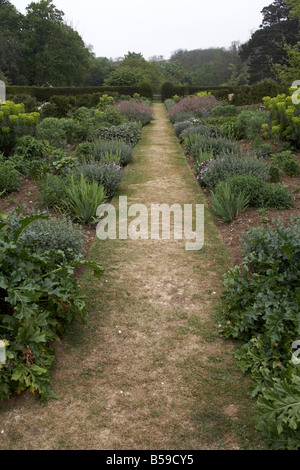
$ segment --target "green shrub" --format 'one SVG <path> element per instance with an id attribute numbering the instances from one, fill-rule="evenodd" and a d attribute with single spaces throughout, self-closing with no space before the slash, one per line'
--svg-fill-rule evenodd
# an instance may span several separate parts
<path id="1" fill-rule="evenodd" d="M 262 125 L 270 122 L 270 116 L 269 112 L 261 111 L 246 111 L 241 112 L 237 117 L 234 124 L 235 131 L 235 135 L 237 140 L 251 140 L 258 136 L 262 131 Z"/>
<path id="2" fill-rule="evenodd" d="M 128 165 L 132 158 L 133 154 L 133 149 L 132 145 L 128 144 L 125 142 L 118 140 L 104 140 L 98 139 L 93 142 L 91 146 L 90 156 L 92 160 L 99 161 L 99 162 L 104 161 L 105 157 L 108 153 L 114 155 L 118 156 L 120 164 L 124 167 Z"/>
<path id="3" fill-rule="evenodd" d="M 20 393 L 27 390 L 40 398 L 42 405 L 51 398 L 56 398 L 50 386 L 50 369 L 55 357 L 54 343 L 68 327 L 76 317 L 87 324 L 87 311 L 84 297 L 74 274 L 76 265 L 91 267 L 98 277 L 102 276 L 104 270 L 99 264 L 87 261 L 79 254 L 72 262 L 68 261 L 62 250 L 43 250 L 30 243 L 26 243 L 21 239 L 22 233 L 31 223 L 43 216 L 32 216 L 16 219 L 2 213 L 0 217 L 0 254 L 1 258 L 0 273 L 0 317 L 1 339 L 5 341 L 6 357 L 6 363 L 1 365 L 0 384 L 0 401 L 9 399 L 14 392 Z"/>
<path id="4" fill-rule="evenodd" d="M 83 175 L 86 181 L 90 183 L 97 182 L 99 186 L 103 186 L 107 197 L 109 199 L 113 197 L 117 191 L 123 178 L 123 168 L 113 162 L 107 164 L 94 162 L 96 163 L 93 163 L 81 165 L 70 172 L 75 178 L 80 179 L 81 175 Z"/>
<path id="5" fill-rule="evenodd" d="M 262 188 L 265 186 L 266 182 L 259 177 L 252 174 L 242 174 L 240 175 L 235 175 L 228 177 L 225 181 L 221 181 L 216 188 L 216 194 L 223 193 L 225 187 L 229 187 L 232 193 L 235 197 L 242 193 L 248 197 L 248 205 L 254 207 L 260 207 L 261 202 Z"/>
<path id="6" fill-rule="evenodd" d="M 69 144 L 72 144 L 77 142 L 79 138 L 79 127 L 75 120 L 71 119 L 63 118 L 45 118 L 37 127 L 37 135 L 38 139 L 48 141 L 52 146 L 57 147 L 65 147 Z"/>
<path id="7" fill-rule="evenodd" d="M 84 241 L 81 229 L 77 227 L 66 217 L 60 218 L 54 217 L 50 217 L 47 219 L 40 219 L 35 221 L 24 231 L 20 240 L 27 244 L 31 244 L 44 251 L 55 250 L 62 250 L 67 260 L 73 259 L 74 255 L 78 255 L 82 252 L 84 245 Z"/>
<path id="8" fill-rule="evenodd" d="M 216 127 L 218 132 L 218 135 L 226 137 L 231 139 L 236 140 L 235 125 L 236 117 L 231 117 L 222 116 L 218 117 L 211 117 L 206 120 L 207 125 L 210 125 Z"/>
<path id="9" fill-rule="evenodd" d="M 250 374 L 253 380 L 253 396 L 257 397 L 256 417 L 257 427 L 270 447 L 277 450 L 300 450 L 299 433 L 300 411 L 299 365 L 292 360 L 294 342 L 299 339 L 300 321 L 299 317 L 300 269 L 300 235 L 298 218 L 293 227 L 293 223 L 286 227 L 280 222 L 273 225 L 253 229 L 247 234 L 244 246 L 246 254 L 242 264 L 232 269 L 224 276 L 223 287 L 223 299 L 224 325 L 221 332 L 224 337 L 239 340 L 239 347 L 236 353 L 242 372 Z"/>
<path id="10" fill-rule="evenodd" d="M 175 134 L 179 138 L 182 132 L 187 129 L 191 127 L 193 125 L 191 121 L 189 120 L 186 120 L 178 122 L 173 125 Z"/>
<path id="11" fill-rule="evenodd" d="M 236 155 L 241 155 L 241 150 L 237 143 L 227 138 L 219 136 L 220 137 L 213 137 L 209 135 L 204 135 L 195 133 L 197 134 L 191 134 L 184 139 L 184 145 L 186 149 L 193 158 L 197 159 L 199 155 L 199 152 L 206 151 L 210 152 L 216 157 L 229 153 Z M 189 131 L 190 129 L 186 130 Z"/>
<path id="12" fill-rule="evenodd" d="M 227 117 L 236 116 L 239 112 L 235 105 L 221 105 L 220 106 L 216 106 L 212 111 L 211 113 L 211 117 Z"/>
<path id="13" fill-rule="evenodd" d="M 298 162 L 294 160 L 289 160 L 291 161 L 288 161 L 283 164 L 283 168 L 284 174 L 291 177 L 296 176 L 298 175 L 300 171 L 300 167 Z"/>
<path id="14" fill-rule="evenodd" d="M 263 158 L 268 159 L 270 158 L 273 152 L 273 148 L 270 144 L 266 143 L 261 138 L 257 138 L 252 140 L 252 149 L 257 157 L 259 158 Z"/>
<path id="15" fill-rule="evenodd" d="M 166 100 L 165 100 L 164 104 L 167 110 L 167 111 L 171 111 L 176 104 L 177 101 L 174 99 L 168 99 Z"/>
<path id="16" fill-rule="evenodd" d="M 95 140 L 99 139 L 108 140 L 115 140 L 122 141 L 128 144 L 133 146 L 137 144 L 141 136 L 141 129 L 139 124 L 135 123 L 125 123 L 125 122 L 117 126 L 100 126 L 98 129 L 94 131 L 93 138 Z"/>
<path id="17" fill-rule="evenodd" d="M 205 137 L 217 138 L 220 136 L 222 140 L 223 138 L 219 135 L 218 128 L 215 126 L 206 123 L 202 123 L 197 120 L 192 121 L 191 119 L 190 124 L 191 125 L 186 127 L 188 128 L 182 130 L 181 134 L 180 135 L 180 139 L 184 141 L 186 139 L 189 139 L 190 136 L 194 136 L 197 135 Z M 187 145 L 189 142 L 189 140 L 187 140 L 186 143 Z M 199 140 L 201 141 L 201 137 Z M 197 139 L 197 137 L 194 138 Z M 234 145 L 236 145 L 235 142 Z M 175 127 L 176 123 L 174 126 Z"/>
<path id="18" fill-rule="evenodd" d="M 175 95 L 175 91 L 173 83 L 169 82 L 166 82 L 162 85 L 161 90 L 161 98 L 162 102 L 163 102 L 168 99 L 170 99 Z"/>
<path id="19" fill-rule="evenodd" d="M 93 142 L 82 142 L 76 146 L 75 153 L 74 155 L 80 163 L 81 163 L 85 161 L 89 161 L 92 154 L 93 144 L 94 146 Z"/>
<path id="20" fill-rule="evenodd" d="M 247 207 L 249 202 L 249 198 L 246 193 L 240 191 L 237 195 L 235 191 L 232 191 L 231 187 L 225 182 L 222 186 L 218 186 L 217 193 L 211 192 L 211 205 L 210 211 L 217 219 L 223 223 L 230 223 L 236 217 L 242 213 Z"/>
<path id="21" fill-rule="evenodd" d="M 263 100 L 264 104 L 271 114 L 272 121 L 265 125 L 264 128 L 266 137 L 270 137 L 289 142 L 298 147 L 300 146 L 300 103 L 293 103 L 292 94 L 297 90 L 291 88 L 288 94 L 284 93 L 272 98 L 269 96 L 265 96 Z"/>
<path id="22" fill-rule="evenodd" d="M 268 183 L 264 181 L 259 177 L 249 174 L 245 174 L 241 175 L 236 175 L 229 177 L 223 182 L 219 183 L 216 190 L 217 195 L 220 190 L 223 191 L 223 185 L 229 186 L 229 187 L 234 195 L 237 196 L 240 192 L 244 192 L 245 195 L 249 197 L 249 205 L 253 207 L 266 208 L 288 209 L 294 205 L 294 201 L 292 195 L 284 185 Z"/>
<path id="23" fill-rule="evenodd" d="M 228 177 L 236 175 L 250 174 L 259 178 L 265 181 L 268 179 L 268 168 L 266 162 L 263 160 L 251 157 L 244 156 L 228 155 L 224 155 L 215 159 L 211 159 L 207 164 L 205 170 L 201 175 L 199 179 L 200 183 L 214 190 L 220 181 L 225 181 Z"/>
<path id="24" fill-rule="evenodd" d="M 294 206 L 294 200 L 292 195 L 289 191 L 287 187 L 282 184 L 278 183 L 268 183 L 263 185 L 260 203 L 260 207 L 269 208 L 274 208 L 282 210 L 290 208 Z"/>
<path id="25" fill-rule="evenodd" d="M 82 173 L 79 181 L 72 176 L 71 177 L 70 184 L 66 188 L 66 206 L 71 216 L 82 223 L 93 224 L 97 223 L 97 208 L 104 203 L 107 197 L 103 186 L 99 186 L 97 182 L 88 183 Z"/>
<path id="26" fill-rule="evenodd" d="M 35 138 L 29 135 L 27 135 L 18 139 L 17 144 L 15 148 L 15 154 L 20 155 L 18 156 L 23 156 L 25 160 L 31 160 L 44 159 L 47 154 L 48 145 L 49 146 L 47 141 L 42 141 Z"/>
<path id="27" fill-rule="evenodd" d="M 48 173 L 43 180 L 39 181 L 38 185 L 39 185 L 43 203 L 46 207 L 51 208 L 57 207 L 62 208 L 66 207 L 64 201 L 65 201 L 67 196 L 67 186 L 69 182 L 67 178 L 62 176 L 58 176 L 51 173 Z"/>
<path id="28" fill-rule="evenodd" d="M 273 183 L 276 183 L 280 181 L 281 172 L 280 171 L 279 166 L 274 164 L 270 164 L 269 169 L 269 181 Z"/>
<path id="29" fill-rule="evenodd" d="M 19 188 L 20 182 L 20 174 L 19 172 L 10 161 L 1 162 L 0 160 L 0 193 L 1 195 L 10 193 L 17 190 Z"/>
<path id="30" fill-rule="evenodd" d="M 273 166 L 277 166 L 280 173 L 292 177 L 298 175 L 300 171 L 300 167 L 299 164 L 295 158 L 295 157 L 294 153 L 290 150 L 285 150 L 287 151 L 282 151 L 272 155 L 271 160 L 271 162 Z"/>

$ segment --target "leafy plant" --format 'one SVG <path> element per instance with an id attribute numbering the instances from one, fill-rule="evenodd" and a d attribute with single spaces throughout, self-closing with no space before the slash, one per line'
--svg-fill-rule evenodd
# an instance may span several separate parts
<path id="1" fill-rule="evenodd" d="M 217 187 L 216 191 L 217 195 L 224 185 L 228 185 L 235 196 L 242 192 L 249 197 L 249 205 L 254 207 L 265 208 L 269 208 L 286 209 L 291 207 L 295 204 L 292 195 L 284 185 L 267 183 L 260 178 L 251 174 L 245 174 L 243 175 L 235 175 L 227 178 L 224 182 L 220 182 Z"/>
<path id="2" fill-rule="evenodd" d="M 17 144 L 14 151 L 17 155 L 24 157 L 25 160 L 31 160 L 42 159 L 46 157 L 47 151 L 49 145 L 47 142 L 39 140 L 29 135 L 25 135 L 18 139 Z"/>
<path id="3" fill-rule="evenodd" d="M 94 132 L 93 137 L 94 140 L 98 139 L 122 141 L 128 144 L 133 146 L 137 144 L 140 138 L 141 134 L 141 129 L 139 124 L 134 122 L 125 122 L 117 126 L 101 126 L 97 128 Z"/>
<path id="4" fill-rule="evenodd" d="M 50 368 L 56 355 L 53 345 L 76 316 L 87 324 L 87 312 L 84 298 L 73 272 L 76 266 L 87 266 L 94 270 L 95 275 L 102 276 L 103 268 L 97 263 L 86 261 L 83 257 L 78 255 L 70 263 L 66 258 L 63 252 L 59 250 L 52 250 L 44 251 L 31 244 L 26 244 L 21 238 L 24 231 L 33 221 L 45 219 L 45 216 L 34 215 L 18 219 L 10 217 L 6 214 L 0 213 L 0 222 L 0 316 L 1 338 L 5 342 L 7 359 L 6 363 L 0 366 L 0 400 L 8 399 L 14 391 L 19 394 L 27 389 L 40 398 L 42 405 L 49 399 L 56 397 L 50 386 Z"/>
<path id="5" fill-rule="evenodd" d="M 38 185 L 40 189 L 41 194 L 43 203 L 46 207 L 51 208 L 58 207 L 62 209 L 65 207 L 64 201 L 67 197 L 67 193 L 66 189 L 69 182 L 65 176 L 61 175 L 55 175 L 51 173 L 47 173 L 45 177 L 39 181 Z"/>
<path id="6" fill-rule="evenodd" d="M 300 238 L 299 219 L 285 226 L 279 221 L 271 226 L 265 226 L 251 230 L 246 235 L 244 247 L 245 257 L 242 264 L 231 269 L 224 277 L 223 305 L 224 309 L 224 325 L 222 331 L 223 337 L 239 339 L 242 343 L 235 354 L 244 373 L 250 373 L 254 381 L 253 388 L 253 395 L 258 397 L 257 417 L 258 427 L 269 444 L 275 449 L 300 449 L 299 432 L 299 367 L 292 362 L 292 345 L 299 337 L 300 328 L 299 313 L 300 283 Z"/>
<path id="7" fill-rule="evenodd" d="M 118 140 L 104 140 L 98 139 L 93 142 L 91 146 L 90 153 L 90 160 L 95 161 L 104 162 L 107 154 L 110 154 L 118 157 L 118 162 L 124 167 L 128 165 L 132 158 L 133 154 L 133 149 L 132 145 L 122 141 Z M 86 161 L 90 161 L 87 158 Z"/>
<path id="8" fill-rule="evenodd" d="M 119 165 L 113 162 L 107 163 L 101 163 L 95 162 L 93 163 L 85 164 L 81 165 L 74 169 L 71 173 L 76 178 L 80 179 L 81 175 L 90 183 L 96 182 L 98 185 L 103 186 L 106 194 L 107 198 L 112 198 L 115 194 L 119 187 L 124 175 L 123 168 Z"/>
<path id="9" fill-rule="evenodd" d="M 221 105 L 217 106 L 212 110 L 211 115 L 213 117 L 227 117 L 236 116 L 239 112 L 237 107 L 233 105 Z"/>
<path id="10" fill-rule="evenodd" d="M 41 122 L 37 127 L 37 135 L 38 139 L 48 141 L 52 146 L 57 147 L 62 147 L 63 148 L 70 144 L 76 143 L 79 137 L 79 127 L 75 120 L 70 118 L 44 118 Z"/>
<path id="11" fill-rule="evenodd" d="M 140 122 L 144 126 L 150 123 L 153 118 L 153 114 L 152 110 L 150 106 L 144 103 L 138 101 L 128 100 L 124 100 L 114 105 L 114 109 L 117 109 L 121 114 L 123 116 L 129 121 L 133 121 Z"/>
<path id="12" fill-rule="evenodd" d="M 7 101 L 3 104 L 0 103 L 0 151 L 7 157 L 12 153 L 16 143 L 17 137 L 34 132 L 40 117 L 39 113 L 34 112 L 32 113 L 26 113 L 24 104 L 20 103 L 16 104 L 11 101 Z"/>
<path id="13" fill-rule="evenodd" d="M 300 104 L 293 103 L 292 94 L 297 90 L 291 88 L 288 94 L 283 93 L 272 98 L 268 96 L 263 99 L 264 104 L 271 114 L 272 122 L 264 125 L 265 136 L 275 138 L 284 141 L 290 142 L 299 147 L 300 143 Z"/>
<path id="14" fill-rule="evenodd" d="M 245 193 L 241 192 L 237 194 L 233 192 L 230 186 L 225 182 L 222 186 L 218 188 L 216 193 L 211 192 L 211 203 L 212 205 L 209 209 L 212 214 L 217 217 L 217 219 L 223 223 L 230 223 L 235 217 L 239 215 L 247 208 L 249 201 L 249 197 Z"/>
<path id="15" fill-rule="evenodd" d="M 75 179 L 73 175 L 71 175 L 70 185 L 66 187 L 66 199 L 65 204 L 70 213 L 70 215 L 80 222 L 90 224 L 95 224 L 98 220 L 96 215 L 98 207 L 105 202 L 107 197 L 103 186 L 98 185 L 98 183 L 94 181 L 89 184 L 82 173 L 79 180 Z"/>
<path id="16" fill-rule="evenodd" d="M 182 115 L 186 115 L 186 118 L 193 117 L 208 117 L 212 111 L 216 106 L 220 104 L 218 100 L 214 96 L 208 95 L 202 96 L 192 96 L 181 99 L 169 112 L 169 116 L 172 123 L 178 122 L 183 120 Z"/>
<path id="17" fill-rule="evenodd" d="M 8 161 L 2 162 L 0 160 L 0 191 L 1 195 L 10 193 L 18 189 L 18 188 L 20 184 L 20 173 L 15 167 L 12 162 Z"/>
<path id="18" fill-rule="evenodd" d="M 240 155 L 241 151 L 237 143 L 225 137 L 214 137 L 208 136 L 195 133 L 184 139 L 184 145 L 190 155 L 197 159 L 200 152 L 205 151 L 211 152 L 215 157 L 219 157 L 219 155 L 223 155 L 227 153 L 235 154 L 236 155 Z"/>
<path id="19" fill-rule="evenodd" d="M 280 174 L 282 174 L 293 177 L 294 176 L 298 175 L 300 171 L 300 167 L 299 164 L 295 158 L 295 157 L 294 153 L 290 150 L 285 150 L 272 155 L 271 158 L 271 162 L 273 166 L 277 166 Z"/>
<path id="20" fill-rule="evenodd" d="M 65 217 L 60 218 L 48 216 L 48 218 L 35 220 L 25 229 L 20 238 L 20 240 L 27 244 L 33 245 L 44 251 L 51 250 L 59 250 L 63 251 L 66 258 L 69 261 L 82 252 L 84 242 L 81 229 L 77 226 L 75 226 L 69 218 Z"/>
<path id="21" fill-rule="evenodd" d="M 204 172 L 199 180 L 200 183 L 213 190 L 214 190 L 220 181 L 225 181 L 228 177 L 236 175 L 250 174 L 258 177 L 265 181 L 268 179 L 268 168 L 266 162 L 263 160 L 246 156 L 226 155 L 226 154 L 217 158 L 211 159 L 208 163 Z"/>
<path id="22" fill-rule="evenodd" d="M 237 140 L 251 140 L 256 138 L 262 131 L 262 125 L 270 123 L 270 116 L 269 112 L 245 110 L 245 111 L 240 112 L 235 121 L 234 125 L 235 131 L 235 135 Z"/>

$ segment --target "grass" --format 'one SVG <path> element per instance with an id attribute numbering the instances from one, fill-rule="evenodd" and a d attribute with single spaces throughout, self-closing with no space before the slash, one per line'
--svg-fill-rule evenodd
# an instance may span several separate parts
<path id="1" fill-rule="evenodd" d="M 230 265 L 229 256 L 211 216 L 206 209 L 205 222 L 205 247 L 198 252 L 185 250 L 184 241 L 122 240 L 103 241 L 96 239 L 89 256 L 102 263 L 106 270 L 103 278 L 99 280 L 92 277 L 89 272 L 84 273 L 81 283 L 87 298 L 90 328 L 75 322 L 64 341 L 59 346 L 53 374 L 53 386 L 59 400 L 49 402 L 43 410 L 32 396 L 25 395 L 4 405 L 0 412 L 1 426 L 7 430 L 4 440 L 0 441 L 0 448 L 71 449 L 89 449 L 192 450 L 244 449 L 261 448 L 252 420 L 253 401 L 250 396 L 249 381 L 238 371 L 232 355 L 234 344 L 221 339 L 218 332 L 222 275 Z M 128 204 L 143 203 L 149 206 L 152 202 L 206 204 L 204 195 L 193 176 L 162 104 L 153 104 L 156 120 L 143 130 L 143 136 L 137 148 L 132 162 L 127 168 L 120 194 L 128 196 Z M 15 433 L 21 427 L 23 431 L 15 438 Z M 116 196 L 113 202 L 117 207 L 118 200 Z"/>

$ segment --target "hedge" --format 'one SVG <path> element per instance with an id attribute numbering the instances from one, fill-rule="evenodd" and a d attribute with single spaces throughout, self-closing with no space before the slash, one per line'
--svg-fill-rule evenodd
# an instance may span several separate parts
<path id="1" fill-rule="evenodd" d="M 8 95 L 31 95 L 41 102 L 49 102 L 52 96 L 57 95 L 73 96 L 100 93 L 117 93 L 121 95 L 132 96 L 137 93 L 138 94 L 149 99 L 153 99 L 153 92 L 151 86 L 148 84 L 143 82 L 135 86 L 112 86 L 90 87 L 53 87 L 7 86 L 6 91 Z"/>
<path id="2" fill-rule="evenodd" d="M 204 86 L 182 86 L 174 85 L 168 82 L 162 85 L 161 92 L 161 97 L 162 101 L 169 99 L 176 95 L 183 97 L 205 91 L 210 91 L 217 99 L 227 101 L 230 94 L 234 95 L 230 103 L 236 106 L 241 106 L 262 103 L 264 97 L 267 96 L 274 97 L 281 93 L 287 92 L 286 88 L 283 86 L 267 80 L 266 81 L 260 82 L 253 85 L 247 85 L 235 87 L 231 86 L 206 87 Z"/>

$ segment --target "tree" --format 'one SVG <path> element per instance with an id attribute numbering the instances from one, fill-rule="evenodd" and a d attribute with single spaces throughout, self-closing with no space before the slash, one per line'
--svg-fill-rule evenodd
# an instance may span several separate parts
<path id="1" fill-rule="evenodd" d="M 286 21 L 289 17 L 289 13 L 291 9 L 286 0 L 276 0 L 268 6 L 263 8 L 261 12 L 263 15 L 263 19 L 261 27 L 265 27 L 277 25 L 282 21 Z"/>
<path id="2" fill-rule="evenodd" d="M 90 68 L 87 74 L 85 81 L 85 86 L 102 86 L 106 78 L 108 78 L 112 71 L 115 70 L 116 66 L 111 60 L 105 57 L 99 57 L 92 59 Z"/>
<path id="3" fill-rule="evenodd" d="M 190 84 L 189 75 L 184 69 L 179 61 L 170 62 L 170 61 L 163 60 L 157 63 L 157 64 L 161 73 L 163 76 L 165 82 L 171 82 L 177 85 L 186 85 Z"/>
<path id="4" fill-rule="evenodd" d="M 42 0 L 37 3 L 32 3 L 26 8 L 27 12 L 24 22 L 24 38 L 25 50 L 24 57 L 27 68 L 27 77 L 30 85 L 35 85 L 70 86 L 83 84 L 86 72 L 89 68 L 92 55 L 84 43 L 80 35 L 69 26 L 65 24 L 63 19 L 64 13 L 56 8 L 50 0 Z"/>
<path id="5" fill-rule="evenodd" d="M 248 66 L 250 84 L 269 78 L 277 78 L 274 69 L 274 64 L 284 65 L 287 59 L 286 46 L 294 46 L 300 39 L 298 19 L 290 18 L 289 16 L 291 9 L 284 0 L 276 0 L 270 5 L 262 10 L 263 17 L 263 21 L 260 29 L 255 32 L 247 43 L 243 44 L 240 49 L 240 57 Z"/>
<path id="6" fill-rule="evenodd" d="M 232 66 L 238 75 L 241 73 L 243 65 L 240 57 L 239 56 L 239 42 L 233 42 L 229 49 L 221 48 L 198 49 L 190 51 L 184 50 L 175 51 L 170 58 L 169 64 L 176 64 L 183 69 L 186 75 L 184 78 L 184 84 L 188 84 L 198 86 L 221 86 L 229 81 L 233 72 Z M 243 82 L 245 78 L 245 75 L 243 75 Z"/>
<path id="7" fill-rule="evenodd" d="M 10 83 L 24 84 L 26 80 L 21 71 L 22 56 L 24 48 L 22 44 L 21 31 L 23 19 L 23 15 L 19 13 L 13 5 L 7 0 L 0 0 L 0 68 Z"/>
<path id="8" fill-rule="evenodd" d="M 105 85 L 118 86 L 124 85 L 131 86 L 136 85 L 142 82 L 146 82 L 151 86 L 154 91 L 158 91 L 165 80 L 156 63 L 147 61 L 142 55 L 141 53 L 129 52 L 127 53 L 117 66 L 116 70 L 113 71 L 105 81 Z"/>
<path id="9" fill-rule="evenodd" d="M 300 79 L 300 41 L 294 46 L 286 46 L 286 52 L 288 58 L 286 64 L 282 65 L 276 64 L 274 68 L 275 73 L 279 81 L 287 85 L 291 86 L 295 81 Z"/>
<path id="10" fill-rule="evenodd" d="M 116 70 L 112 72 L 109 76 L 104 82 L 105 85 L 114 86 L 134 86 L 143 81 L 144 80 L 144 76 L 141 71 L 137 68 L 126 66 L 119 66 Z"/>
<path id="11" fill-rule="evenodd" d="M 289 14 L 290 18 L 294 18 L 300 20 L 300 0 L 287 0 L 287 3 L 291 9 Z"/>

